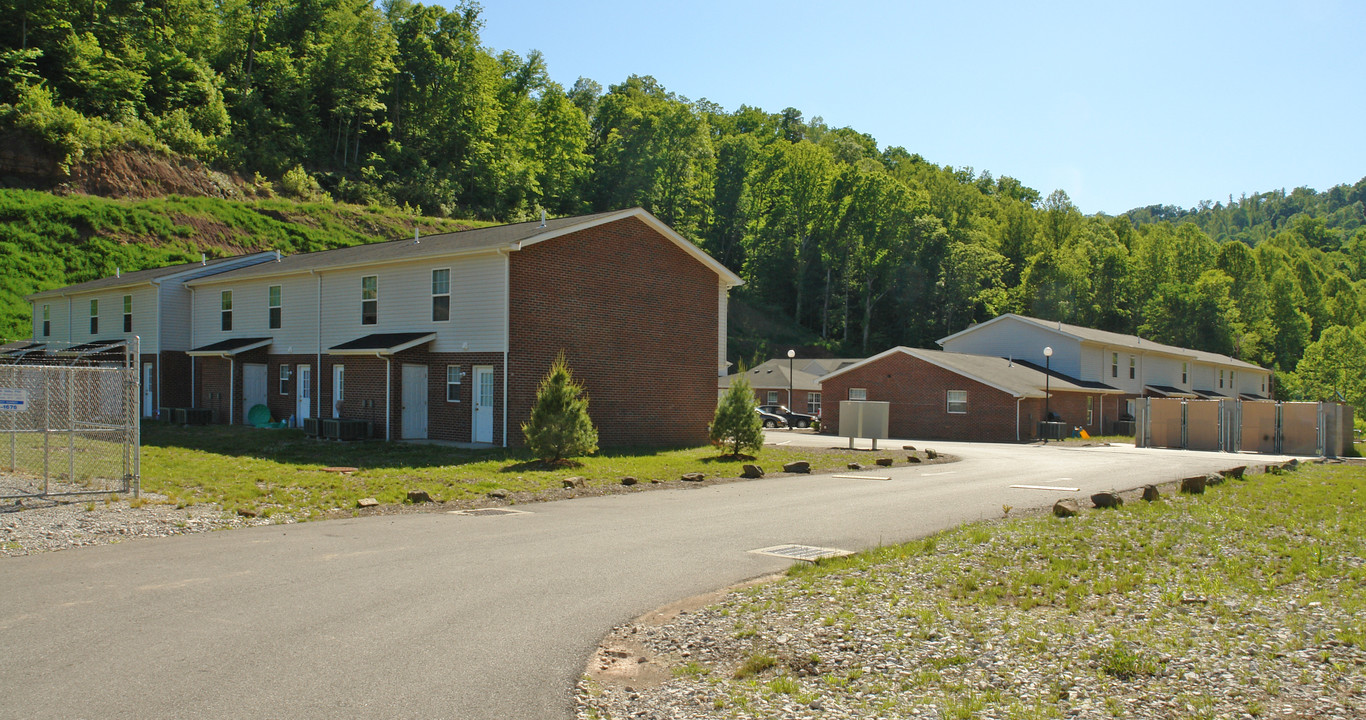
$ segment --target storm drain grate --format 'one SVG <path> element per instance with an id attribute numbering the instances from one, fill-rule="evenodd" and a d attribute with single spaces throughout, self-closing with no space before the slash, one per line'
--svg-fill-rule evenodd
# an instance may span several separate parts
<path id="1" fill-rule="evenodd" d="M 753 553 L 806 561 L 811 562 L 824 558 L 852 555 L 851 551 L 829 548 L 789 544 L 787 545 L 778 545 L 749 551 Z"/>
<path id="2" fill-rule="evenodd" d="M 480 508 L 466 510 L 452 511 L 448 514 L 467 516 L 494 516 L 524 514 L 532 514 L 526 511 L 501 508 Z"/>

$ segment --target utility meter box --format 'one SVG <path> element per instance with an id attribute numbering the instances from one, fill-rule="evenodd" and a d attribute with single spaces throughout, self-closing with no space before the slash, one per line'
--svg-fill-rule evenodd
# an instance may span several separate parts
<path id="1" fill-rule="evenodd" d="M 849 437 L 851 448 L 855 438 L 873 439 L 873 449 L 876 449 L 876 440 L 888 438 L 889 411 L 890 403 L 883 401 L 840 401 L 839 436 Z"/>

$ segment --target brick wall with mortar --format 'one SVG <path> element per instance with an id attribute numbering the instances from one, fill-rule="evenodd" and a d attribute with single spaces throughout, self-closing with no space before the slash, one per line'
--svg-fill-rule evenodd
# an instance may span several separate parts
<path id="1" fill-rule="evenodd" d="M 310 354 L 273 354 L 268 356 L 266 399 L 273 420 L 282 421 L 299 414 L 297 404 L 299 393 L 299 381 L 298 366 L 307 364 L 310 368 L 310 402 L 309 417 L 319 417 L 316 395 L 318 391 L 317 356 Z M 285 366 L 290 367 L 290 377 L 283 387 L 280 381 L 281 368 Z M 242 412 L 248 412 L 251 408 L 244 408 Z M 296 418 L 296 426 L 301 425 Z"/>
<path id="2" fill-rule="evenodd" d="M 823 433 L 838 434 L 840 400 L 849 400 L 849 388 L 865 388 L 868 400 L 890 402 L 889 435 L 895 438 L 933 439 L 987 442 L 1014 442 L 1017 438 L 1016 398 L 1010 394 L 906 354 L 897 353 L 823 381 Z M 1085 393 L 1053 392 L 1050 409 L 1072 425 L 1085 425 Z M 1040 398 L 1020 400 L 1018 421 L 1019 439 L 1034 439 L 1045 402 Z M 949 390 L 967 390 L 967 413 L 947 413 L 947 394 Z M 1096 411 L 1088 432 L 1099 432 L 1099 403 L 1103 395 L 1092 395 Z M 1111 398 L 1107 410 L 1115 406 Z"/>
<path id="3" fill-rule="evenodd" d="M 589 410 L 603 446 L 634 444 L 664 445 L 705 443 L 717 402 L 718 274 L 637 219 L 631 218 L 532 245 L 510 255 L 510 311 L 509 440 L 511 445 L 523 445 L 520 424 L 529 416 L 537 388 L 557 353 L 563 350 L 577 381 L 584 385 L 590 398 Z"/>
<path id="4" fill-rule="evenodd" d="M 389 364 L 391 437 L 397 439 L 403 437 L 402 416 L 402 366 L 408 363 L 428 366 L 428 438 L 461 442 L 472 442 L 473 408 L 473 366 L 492 366 L 498 380 L 495 384 L 494 445 L 502 444 L 501 393 L 502 353 L 430 353 L 422 349 L 412 349 L 395 354 Z M 319 392 L 322 403 L 322 417 L 332 417 L 334 366 L 345 366 L 343 396 L 339 410 L 342 418 L 368 420 L 374 437 L 385 438 L 385 409 L 386 403 L 385 360 L 371 356 L 323 356 L 322 388 Z M 466 375 L 456 389 L 457 402 L 447 400 L 447 365 L 459 365 Z"/>
<path id="5" fill-rule="evenodd" d="M 195 401 L 194 407 L 213 410 L 213 422 L 217 424 L 233 424 L 242 422 L 249 408 L 243 408 L 243 365 L 248 363 L 257 364 L 269 364 L 271 358 L 263 347 L 236 355 L 232 360 L 215 357 L 198 357 L 194 359 L 194 375 L 193 382 Z M 278 392 L 278 375 L 272 375 L 268 369 L 267 394 L 268 400 L 272 392 Z M 276 380 L 276 387 L 270 384 Z"/>
<path id="6" fill-rule="evenodd" d="M 192 405 L 194 393 L 191 381 L 191 359 L 184 351 L 163 351 L 160 358 L 160 374 L 163 393 L 158 399 L 158 407 L 186 408 Z"/>

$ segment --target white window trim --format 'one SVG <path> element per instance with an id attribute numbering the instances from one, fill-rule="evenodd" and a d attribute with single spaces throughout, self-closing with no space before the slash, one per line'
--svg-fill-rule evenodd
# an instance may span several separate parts
<path id="1" fill-rule="evenodd" d="M 122 297 L 123 321 L 123 332 L 128 333 L 132 332 L 133 322 L 132 318 L 133 312 L 133 296 L 129 294 Z"/>
<path id="2" fill-rule="evenodd" d="M 766 391 L 766 396 L 767 400 L 766 405 L 775 405 L 779 404 L 778 395 L 778 391 L 774 390 Z"/>
<path id="3" fill-rule="evenodd" d="M 461 402 L 459 395 L 458 388 L 462 385 L 463 373 L 460 365 L 447 365 L 446 386 L 446 401 L 449 403 L 457 403 Z M 453 383 L 451 379 L 451 371 L 455 369 L 456 378 Z M 452 397 L 452 389 L 456 389 L 454 400 Z"/>
<path id="4" fill-rule="evenodd" d="M 99 331 L 98 329 L 99 321 L 98 299 L 91 299 L 89 305 L 89 319 L 90 317 L 89 329 L 91 335 L 98 335 Z"/>
<path id="5" fill-rule="evenodd" d="M 437 320 L 433 318 L 432 322 L 450 322 L 452 314 L 451 301 L 451 270 L 448 266 L 447 268 L 434 268 L 432 271 L 432 303 L 433 315 L 435 311 L 436 298 L 443 297 L 447 298 L 446 311 L 446 318 L 443 320 Z M 436 282 L 435 278 L 436 272 L 444 271 L 446 274 L 446 289 L 444 293 L 440 293 L 436 292 Z"/>
<path id="6" fill-rule="evenodd" d="M 234 326 L 232 317 L 233 313 L 233 290 L 226 290 L 220 292 L 220 331 L 225 332 L 231 332 Z M 226 308 L 224 306 L 226 300 Z"/>
<path id="7" fill-rule="evenodd" d="M 821 410 L 822 392 L 808 392 L 807 397 L 807 410 L 808 414 L 819 415 Z"/>
<path id="8" fill-rule="evenodd" d="M 42 327 L 42 333 L 43 337 L 49 337 L 51 328 L 50 319 L 50 304 L 44 304 L 42 307 L 42 315 L 41 319 Z"/>
<path id="9" fill-rule="evenodd" d="M 967 414 L 968 398 L 968 394 L 966 390 L 946 390 L 946 414 Z M 954 393 L 961 393 L 962 400 L 956 403 L 953 399 Z M 962 410 L 953 410 L 955 404 L 961 404 Z"/>
<path id="10" fill-rule="evenodd" d="M 291 381 L 292 377 L 291 370 L 291 365 L 287 364 L 281 364 L 279 371 L 279 395 L 286 396 L 291 394 L 290 390 L 287 384 Z"/>
<path id="11" fill-rule="evenodd" d="M 377 274 L 361 276 L 361 296 L 360 319 L 362 325 L 378 325 L 378 301 L 380 290 Z M 365 297 L 365 281 L 369 278 L 374 278 L 374 298 L 367 300 Z M 365 308 L 367 302 L 374 302 L 374 322 L 366 322 L 366 317 Z"/>
<path id="12" fill-rule="evenodd" d="M 867 388 L 861 388 L 851 387 L 849 390 L 849 400 L 854 401 L 867 401 Z"/>
<path id="13" fill-rule="evenodd" d="M 282 285 L 269 285 L 267 291 L 268 313 L 267 324 L 269 329 L 281 329 L 283 324 L 283 290 Z M 274 320 L 272 316 L 274 310 L 279 310 L 279 319 L 278 324 L 272 324 Z M 272 289 L 278 291 L 276 300 L 272 303 L 271 293 Z"/>

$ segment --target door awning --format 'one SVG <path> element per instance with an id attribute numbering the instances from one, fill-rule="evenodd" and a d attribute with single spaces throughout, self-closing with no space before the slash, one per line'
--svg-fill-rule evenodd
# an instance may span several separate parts
<path id="1" fill-rule="evenodd" d="M 390 355 L 430 342 L 436 338 L 436 332 L 408 332 L 406 333 L 382 333 L 369 335 L 331 347 L 326 352 L 330 355 Z"/>
<path id="2" fill-rule="evenodd" d="M 1183 390 L 1172 386 L 1160 385 L 1144 385 L 1145 394 L 1171 398 L 1183 398 L 1196 399 L 1200 396 L 1193 392 Z"/>
<path id="3" fill-rule="evenodd" d="M 1205 399 L 1222 400 L 1229 399 L 1229 396 L 1210 390 L 1200 390 L 1198 389 L 1194 391 L 1200 398 Z"/>
<path id="4" fill-rule="evenodd" d="M 273 338 L 238 338 L 225 340 L 190 350 L 186 354 L 193 357 L 230 357 L 245 352 L 267 346 L 274 342 Z"/>

